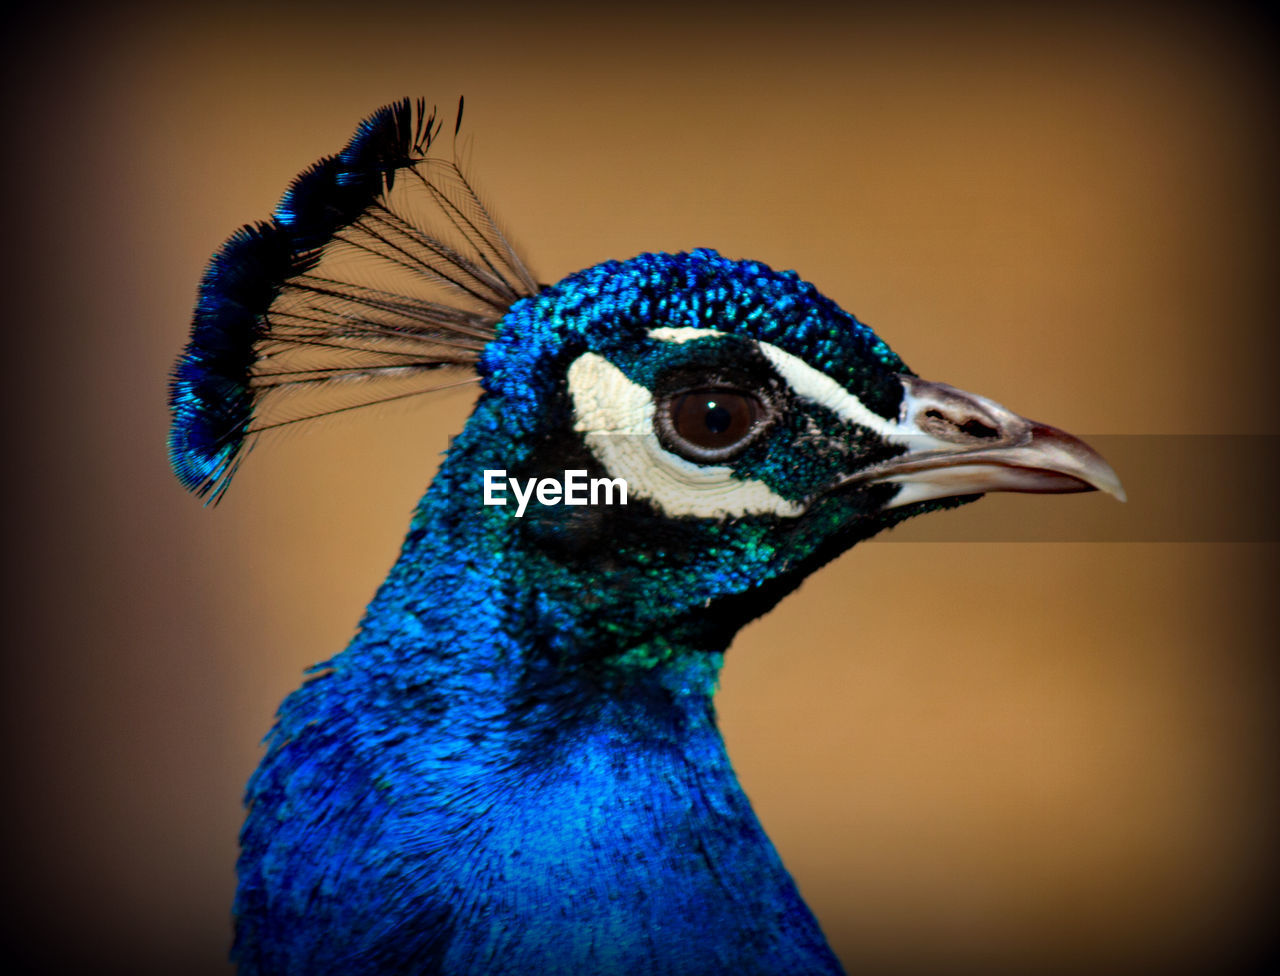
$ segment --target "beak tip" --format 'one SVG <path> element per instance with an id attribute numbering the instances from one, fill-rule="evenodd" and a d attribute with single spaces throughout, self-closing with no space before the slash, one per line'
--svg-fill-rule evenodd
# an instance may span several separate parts
<path id="1" fill-rule="evenodd" d="M 1105 486 L 1101 486 L 1101 490 L 1115 498 L 1118 502 L 1123 503 L 1127 502 L 1127 495 L 1123 487 L 1117 479 L 1114 483 Z"/>
<path id="2" fill-rule="evenodd" d="M 1127 502 L 1127 494 L 1118 476 L 1112 467 L 1099 455 L 1088 449 L 1091 456 L 1086 465 L 1088 478 L 1084 479 L 1094 488 L 1111 496 L 1121 503 Z"/>

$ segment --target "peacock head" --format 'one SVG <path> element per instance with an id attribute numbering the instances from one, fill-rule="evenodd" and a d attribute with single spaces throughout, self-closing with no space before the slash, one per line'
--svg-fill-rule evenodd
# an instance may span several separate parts
<path id="1" fill-rule="evenodd" d="M 662 634 L 683 645 L 723 647 L 734 630 L 766 611 L 814 569 L 856 543 L 912 515 L 973 501 L 986 491 L 1120 491 L 1116 476 L 1096 453 L 1071 435 L 1024 419 L 989 400 L 917 378 L 873 331 L 794 274 L 700 250 L 606 262 L 570 276 L 512 307 L 477 362 L 485 394 L 454 452 L 458 459 L 446 476 L 451 506 L 470 507 L 469 518 L 495 524 L 495 545 L 514 547 L 547 605 L 556 609 L 552 631 L 593 634 L 592 645 L 626 649 L 643 635 Z"/>

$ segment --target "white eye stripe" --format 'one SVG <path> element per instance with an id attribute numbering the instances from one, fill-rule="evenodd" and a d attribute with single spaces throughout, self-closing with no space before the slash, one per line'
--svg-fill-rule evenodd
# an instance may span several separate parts
<path id="1" fill-rule="evenodd" d="M 772 514 L 790 518 L 802 513 L 803 507 L 776 494 L 764 482 L 737 478 L 728 466 L 696 464 L 665 450 L 654 431 L 655 403 L 649 391 L 630 380 L 603 356 L 586 352 L 571 364 L 566 376 L 575 414 L 574 429 L 581 433 L 588 449 L 612 478 L 624 478 L 631 494 L 647 499 L 667 514 L 714 518 L 752 514 Z"/>
<path id="2" fill-rule="evenodd" d="M 755 340 L 756 346 L 797 396 L 831 411 L 842 419 L 870 430 L 889 441 L 900 442 L 910 433 L 895 420 L 891 421 L 868 408 L 855 396 L 831 378 L 797 357 L 770 343 Z M 729 334 L 714 329 L 660 327 L 649 330 L 650 338 L 676 343 L 685 343 L 699 338 L 721 336 Z"/>
<path id="3" fill-rule="evenodd" d="M 855 396 L 831 378 L 797 357 L 769 343 L 757 342 L 758 348 L 794 393 L 801 398 L 830 410 L 842 419 L 872 431 L 887 440 L 895 441 L 905 434 L 896 420 L 890 421 L 867 407 Z"/>

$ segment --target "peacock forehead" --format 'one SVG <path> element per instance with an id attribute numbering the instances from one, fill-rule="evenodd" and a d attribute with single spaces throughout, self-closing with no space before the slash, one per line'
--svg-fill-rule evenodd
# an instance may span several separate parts
<path id="1" fill-rule="evenodd" d="M 612 358 L 624 357 L 657 328 L 694 328 L 763 341 L 794 355 L 848 390 L 855 391 L 870 408 L 888 417 L 896 413 L 901 385 L 894 377 L 911 371 L 877 334 L 792 271 L 777 271 L 758 261 L 727 259 L 711 249 L 672 254 L 646 253 L 625 261 L 607 261 L 569 276 L 514 307 L 498 328 L 498 336 L 481 359 L 480 370 L 492 390 L 519 396 L 521 386 L 530 393 L 544 372 L 532 365 L 587 350 Z"/>

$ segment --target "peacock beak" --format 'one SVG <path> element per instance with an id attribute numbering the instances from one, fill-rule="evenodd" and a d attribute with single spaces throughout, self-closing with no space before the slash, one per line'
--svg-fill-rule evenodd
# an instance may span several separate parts
<path id="1" fill-rule="evenodd" d="M 899 435 L 892 439 L 907 447 L 906 453 L 858 473 L 855 480 L 870 484 L 889 483 L 902 486 L 887 508 L 954 496 L 991 492 L 1066 493 L 1101 490 L 1124 502 L 1126 496 L 1116 473 L 1100 454 L 1079 438 L 1053 427 L 1023 418 L 994 401 L 942 384 L 903 375 L 904 396 L 898 421 Z"/>

